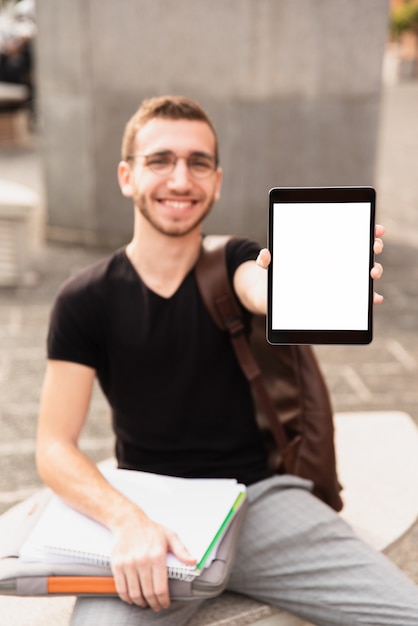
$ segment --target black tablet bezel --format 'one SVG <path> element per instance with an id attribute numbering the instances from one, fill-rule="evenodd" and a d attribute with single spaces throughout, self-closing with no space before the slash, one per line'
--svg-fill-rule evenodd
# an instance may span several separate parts
<path id="1" fill-rule="evenodd" d="M 375 211 L 376 193 L 372 187 L 360 187 L 274 187 L 269 192 L 268 243 L 272 258 L 268 274 L 268 290 L 267 323 L 266 333 L 268 342 L 273 345 L 294 344 L 369 344 L 373 337 L 373 281 L 370 275 L 374 262 L 373 244 L 375 235 Z M 329 202 L 341 203 L 348 202 L 369 202 L 371 207 L 370 218 L 369 285 L 368 294 L 368 318 L 367 329 L 357 330 L 323 330 L 313 329 L 309 330 L 285 329 L 277 329 L 272 327 L 272 268 L 274 264 L 273 231 L 273 205 L 280 202 L 289 203 L 306 203 Z"/>

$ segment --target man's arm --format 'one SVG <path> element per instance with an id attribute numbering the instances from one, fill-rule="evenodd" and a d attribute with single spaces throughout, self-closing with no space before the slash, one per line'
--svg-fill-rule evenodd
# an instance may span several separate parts
<path id="1" fill-rule="evenodd" d="M 243 306 L 253 313 L 258 314 L 266 314 L 267 310 L 267 269 L 271 259 L 270 252 L 266 249 L 262 249 L 257 257 L 256 261 L 248 261 L 239 266 L 234 275 L 234 289 Z M 374 254 L 380 254 L 383 249 L 383 242 L 381 238 L 385 231 L 384 227 L 380 225 L 376 225 L 375 231 Z M 371 271 L 371 276 L 374 280 L 378 280 L 383 273 L 383 269 L 380 263 L 375 263 Z M 383 297 L 375 291 L 374 296 L 374 303 L 379 304 L 383 301 Z"/>
<path id="2" fill-rule="evenodd" d="M 93 462 L 78 449 L 78 439 L 87 417 L 96 370 L 79 364 L 63 361 L 49 360 L 47 366 L 41 398 L 37 440 L 36 462 L 39 473 L 44 482 L 70 505 L 109 528 L 113 534 L 112 570 L 119 596 L 127 602 L 150 607 L 156 611 L 169 606 L 169 598 L 166 559 L 167 552 L 171 552 L 187 564 L 194 565 L 195 561 L 174 533 L 150 520 L 142 510 L 114 489 L 102 475 Z"/>

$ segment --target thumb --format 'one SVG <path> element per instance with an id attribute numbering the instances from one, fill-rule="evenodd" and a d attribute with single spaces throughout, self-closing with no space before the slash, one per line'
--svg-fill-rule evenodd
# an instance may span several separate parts
<path id="1" fill-rule="evenodd" d="M 261 249 L 258 256 L 256 260 L 257 265 L 258 265 L 264 269 L 267 269 L 271 261 L 271 255 L 268 249 L 264 248 L 262 249 Z"/>
<path id="2" fill-rule="evenodd" d="M 178 558 L 179 560 L 188 565 L 193 565 L 197 563 L 197 559 L 191 555 L 189 551 L 179 538 L 177 534 L 171 531 L 167 531 L 168 547 L 168 551 Z"/>

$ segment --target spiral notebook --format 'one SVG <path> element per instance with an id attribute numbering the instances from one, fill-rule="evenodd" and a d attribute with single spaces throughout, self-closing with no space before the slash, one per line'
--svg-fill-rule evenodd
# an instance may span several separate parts
<path id="1" fill-rule="evenodd" d="M 172 554 L 167 555 L 168 574 L 171 579 L 192 580 L 211 564 L 216 555 L 217 547 L 246 497 L 245 486 L 232 479 L 187 479 L 113 468 L 102 471 L 109 482 L 119 491 L 142 508 L 151 519 L 175 531 L 197 561 L 197 566 L 186 566 Z M 53 496 L 20 550 L 20 560 L 25 562 L 74 563 L 109 566 L 112 546 L 111 532 L 105 527 L 68 506 L 58 496 Z"/>

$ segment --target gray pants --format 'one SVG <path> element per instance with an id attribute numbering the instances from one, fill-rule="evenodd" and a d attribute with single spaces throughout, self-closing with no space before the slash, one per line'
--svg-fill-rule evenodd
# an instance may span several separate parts
<path id="1" fill-rule="evenodd" d="M 385 557 L 368 546 L 355 536 L 344 520 L 310 493 L 310 483 L 291 476 L 277 476 L 250 487 L 248 491 L 250 507 L 241 534 L 234 567 L 227 588 L 280 607 L 318 626 L 418 626 L 418 588 Z M 200 606 L 200 602 L 174 602 L 168 610 L 157 613 L 124 603 L 117 598 L 84 598 L 77 601 L 70 626 L 134 626 L 139 625 L 184 626 Z"/>

